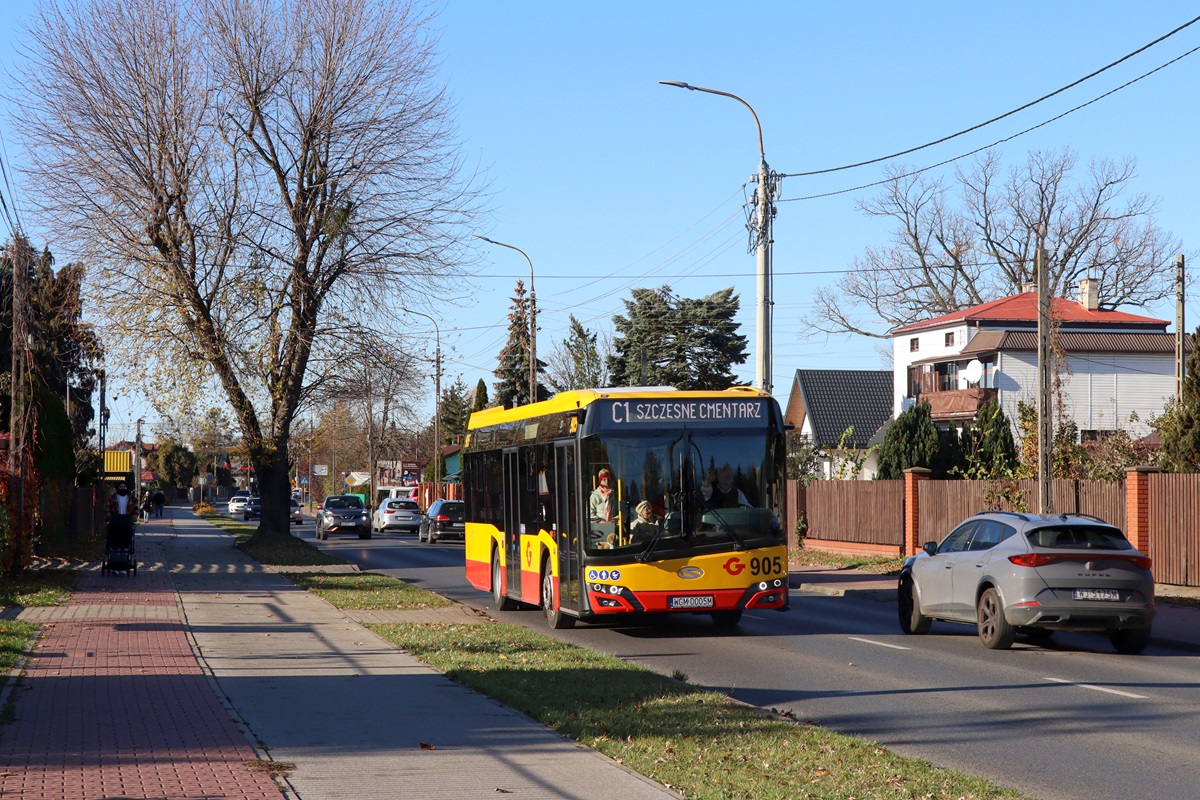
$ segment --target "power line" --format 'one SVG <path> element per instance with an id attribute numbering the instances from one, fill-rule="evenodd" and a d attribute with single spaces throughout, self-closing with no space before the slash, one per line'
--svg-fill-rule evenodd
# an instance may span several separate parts
<path id="1" fill-rule="evenodd" d="M 997 122 L 1039 104 L 1083 83 L 1136 56 L 1196 23 L 1200 20 L 1198 16 L 1132 52 L 1105 66 L 1050 93 L 1003 114 L 955 133 L 921 145 L 903 150 L 892 154 L 842 166 L 798 173 L 782 174 L 778 177 L 805 177 L 831 173 L 874 164 L 907 155 L 946 142 Z"/>

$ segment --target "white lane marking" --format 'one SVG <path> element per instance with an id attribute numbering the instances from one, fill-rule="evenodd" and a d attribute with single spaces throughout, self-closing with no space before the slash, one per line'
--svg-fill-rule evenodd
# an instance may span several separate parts
<path id="1" fill-rule="evenodd" d="M 899 650 L 909 650 L 912 648 L 867 639 L 858 637 L 847 637 L 850 639 L 864 643 Z"/>
<path id="2" fill-rule="evenodd" d="M 1078 687 L 1135 699 L 1149 699 L 1148 696 L 1137 694 L 1109 688 L 1062 679 L 1047 677 L 1043 679 L 1054 682 Z"/>
<path id="3" fill-rule="evenodd" d="M 749 613 L 745 613 L 744 616 L 747 618 L 762 621 L 765 619 L 764 617 Z"/>

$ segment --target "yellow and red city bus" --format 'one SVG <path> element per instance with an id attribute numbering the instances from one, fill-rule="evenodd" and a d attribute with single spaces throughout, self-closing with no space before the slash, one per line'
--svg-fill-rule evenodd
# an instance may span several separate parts
<path id="1" fill-rule="evenodd" d="M 719 625 L 737 625 L 745 609 L 788 609 L 786 534 L 783 530 L 785 486 L 785 429 L 778 403 L 763 391 L 742 387 L 721 391 L 676 391 L 667 387 L 568 391 L 545 401 L 511 409 L 495 408 L 473 413 L 464 447 L 463 483 L 466 506 L 466 577 L 473 586 L 492 593 L 497 608 L 510 609 L 524 603 L 542 608 L 551 627 L 563 628 L 585 621 L 660 612 L 707 613 Z M 600 489 L 600 472 L 608 472 L 607 494 Z"/>

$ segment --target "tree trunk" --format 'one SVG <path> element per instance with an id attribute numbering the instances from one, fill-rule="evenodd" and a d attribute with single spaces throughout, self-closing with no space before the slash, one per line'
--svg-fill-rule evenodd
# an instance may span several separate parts
<path id="1" fill-rule="evenodd" d="M 255 452 L 252 457 L 258 482 L 261 501 L 261 517 L 258 529 L 250 541 L 256 544 L 277 543 L 291 536 L 290 506 L 291 490 L 286 440 L 276 445 L 277 449 L 266 458 Z"/>

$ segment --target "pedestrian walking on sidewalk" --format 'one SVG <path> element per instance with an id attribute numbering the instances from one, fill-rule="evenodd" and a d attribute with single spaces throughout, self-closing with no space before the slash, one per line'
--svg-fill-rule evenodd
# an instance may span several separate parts
<path id="1" fill-rule="evenodd" d="M 153 507 L 153 501 L 150 493 L 148 492 L 143 495 L 140 507 L 142 521 L 147 522 L 149 521 Z"/>
<path id="2" fill-rule="evenodd" d="M 163 515 L 163 510 L 165 502 L 165 494 L 160 488 L 153 493 L 153 499 L 155 514 L 156 517 L 161 518 Z"/>

